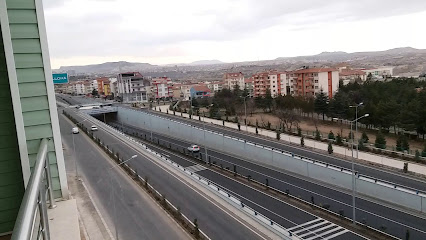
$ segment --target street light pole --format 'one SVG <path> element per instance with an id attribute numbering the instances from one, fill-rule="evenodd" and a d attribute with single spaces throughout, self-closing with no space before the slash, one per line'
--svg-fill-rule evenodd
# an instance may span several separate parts
<path id="1" fill-rule="evenodd" d="M 355 179 L 354 158 L 353 153 L 354 139 L 352 131 L 353 127 L 352 127 L 354 122 L 357 122 L 358 120 L 369 116 L 369 114 L 366 114 L 361 117 L 354 119 L 356 120 L 350 121 L 351 135 L 352 140 L 351 141 L 351 153 L 352 157 L 351 160 L 352 178 L 352 205 L 353 219 L 353 224 L 356 224 L 356 207 L 355 205 L 356 197 L 355 184 L 356 186 Z"/>
<path id="2" fill-rule="evenodd" d="M 116 234 L 115 239 L 118 240 L 119 240 L 119 234 L 117 226 L 117 218 L 116 205 L 116 201 L 114 201 L 114 196 L 113 192 L 114 188 L 113 189 L 112 173 L 112 169 L 121 165 L 137 157 L 137 155 L 133 155 L 132 157 L 110 168 L 109 167 L 109 171 L 111 171 L 110 176 L 110 187 L 111 185 L 110 194 L 110 199 L 114 205 L 113 204 L 114 212 L 114 220 L 115 236 Z"/>

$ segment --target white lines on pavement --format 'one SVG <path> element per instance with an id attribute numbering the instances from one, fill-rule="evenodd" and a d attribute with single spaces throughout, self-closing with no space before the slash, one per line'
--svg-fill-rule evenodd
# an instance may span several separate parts
<path id="1" fill-rule="evenodd" d="M 194 165 L 193 165 L 189 167 L 187 167 L 184 169 L 194 173 L 194 172 L 203 171 L 201 170 L 206 170 L 207 168 L 201 165 L 198 164 Z"/>
<path id="2" fill-rule="evenodd" d="M 348 232 L 348 230 L 326 220 L 319 218 L 287 229 L 299 237 L 308 240 L 327 239 L 331 239 Z"/>

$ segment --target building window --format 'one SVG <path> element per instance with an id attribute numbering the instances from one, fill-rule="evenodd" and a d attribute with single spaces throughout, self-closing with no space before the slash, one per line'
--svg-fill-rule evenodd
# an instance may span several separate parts
<path id="1" fill-rule="evenodd" d="M 315 80 L 315 83 L 318 83 L 318 80 Z"/>
<path id="2" fill-rule="evenodd" d="M 318 73 L 315 73 L 314 76 L 317 77 L 318 75 Z"/>
<path id="3" fill-rule="evenodd" d="M 320 87 L 316 86 L 315 85 L 315 89 L 318 89 Z"/>

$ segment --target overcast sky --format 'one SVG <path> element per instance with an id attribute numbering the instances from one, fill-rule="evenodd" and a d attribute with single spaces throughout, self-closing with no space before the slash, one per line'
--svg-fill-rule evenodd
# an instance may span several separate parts
<path id="1" fill-rule="evenodd" d="M 279 57 L 286 57 L 317 54 L 324 51 L 342 51 L 351 52 L 384 50 L 392 48 L 409 46 L 426 49 L 426 0 L 261 0 L 68 0 L 44 0 L 45 14 L 49 45 L 53 68 L 69 65 L 83 65 L 122 60 L 155 64 L 186 63 L 198 60 L 216 59 L 227 62 L 273 59 Z"/>

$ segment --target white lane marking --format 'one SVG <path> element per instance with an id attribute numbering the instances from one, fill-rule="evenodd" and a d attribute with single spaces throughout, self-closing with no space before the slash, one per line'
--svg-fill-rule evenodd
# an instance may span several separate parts
<path id="1" fill-rule="evenodd" d="M 207 168 L 201 165 L 197 164 L 189 167 L 186 167 L 185 169 L 193 173 L 204 170 L 208 169 Z"/>
<path id="2" fill-rule="evenodd" d="M 171 171 L 160 165 L 151 159 L 147 155 L 147 159 L 162 169 L 167 172 L 188 187 L 211 203 L 215 206 L 217 207 L 225 213 L 248 229 L 261 238 L 266 240 L 266 238 L 265 238 L 252 228 L 247 225 L 228 212 L 220 206 L 211 200 L 205 197 L 205 195 L 201 193 L 200 192 L 189 185 L 181 179 L 174 175 Z M 113 137 L 120 141 L 125 145 L 126 145 L 131 148 L 146 156 L 143 150 L 133 146 L 129 144 L 119 137 L 114 135 L 109 132 L 106 133 L 108 133 Z M 93 120 L 88 118 L 86 119 L 93 122 Z M 106 130 L 104 126 L 100 127 L 105 129 L 103 130 Z M 85 117 L 81 116 L 79 116 L 83 118 Z"/>
<path id="3" fill-rule="evenodd" d="M 342 233 L 344 233 L 344 231 L 340 231 L 340 230 L 341 229 L 332 229 L 328 231 L 326 231 L 324 232 L 312 237 L 305 239 L 306 240 L 321 239 L 325 239 L 321 236 L 325 236 L 330 234 L 336 232 L 336 234 L 333 235 L 336 235 L 337 234 L 337 231 L 339 231 L 338 234 L 339 233 L 344 234 Z M 339 234 L 336 236 L 341 235 Z"/>
<path id="4" fill-rule="evenodd" d="M 287 230 L 292 231 L 294 229 L 296 229 L 304 226 L 307 225 L 320 221 L 324 220 L 320 218 L 316 218 L 318 219 L 315 219 L 311 221 L 298 225 L 295 226 L 287 229 Z"/>

